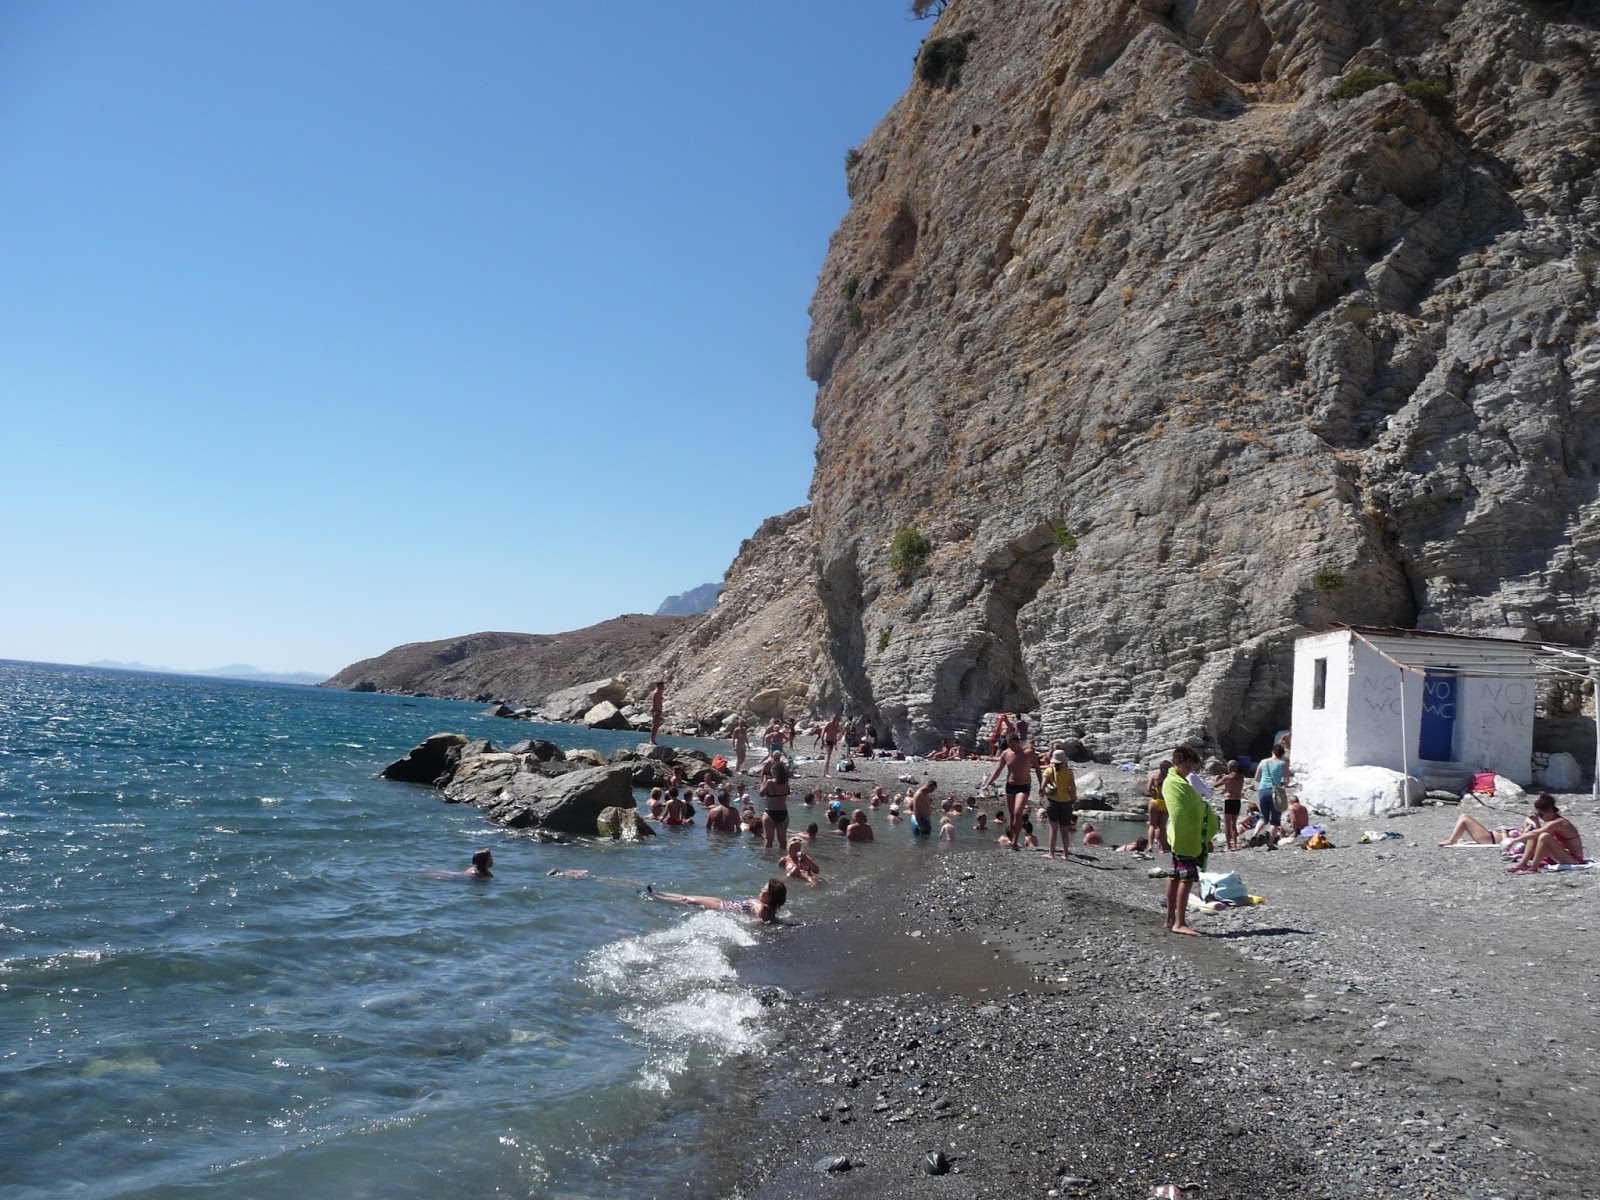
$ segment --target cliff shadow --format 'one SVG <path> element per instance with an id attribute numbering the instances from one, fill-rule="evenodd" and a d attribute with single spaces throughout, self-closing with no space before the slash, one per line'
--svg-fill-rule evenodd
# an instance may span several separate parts
<path id="1" fill-rule="evenodd" d="M 851 544 L 846 553 L 824 563 L 818 577 L 818 593 L 823 609 L 829 657 L 835 676 L 831 681 L 824 681 L 817 697 L 820 708 L 851 707 L 869 717 L 878 718 L 872 686 L 865 669 L 866 641 L 861 573 L 857 547 Z"/>
<path id="2" fill-rule="evenodd" d="M 977 625 L 956 651 L 939 663 L 933 683 L 929 715 L 956 733 L 976 729 L 985 713 L 997 711 L 1035 711 L 1041 702 L 1030 680 L 1021 645 L 1018 623 L 1019 611 L 1035 598 L 1054 571 L 1057 545 L 1054 527 L 1043 522 L 1017 537 L 985 553 L 978 563 L 981 586 L 971 605 L 978 617 Z"/>

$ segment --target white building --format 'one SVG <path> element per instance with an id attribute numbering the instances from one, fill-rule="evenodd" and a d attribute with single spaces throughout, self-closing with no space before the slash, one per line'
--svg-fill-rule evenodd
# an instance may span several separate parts
<path id="1" fill-rule="evenodd" d="M 1341 629 L 1302 636 L 1295 644 L 1291 759 L 1297 774 L 1360 766 L 1381 767 L 1415 776 L 1492 771 L 1525 786 L 1532 780 L 1532 745 L 1536 696 L 1535 665 L 1551 651 L 1536 644 L 1414 631 Z"/>

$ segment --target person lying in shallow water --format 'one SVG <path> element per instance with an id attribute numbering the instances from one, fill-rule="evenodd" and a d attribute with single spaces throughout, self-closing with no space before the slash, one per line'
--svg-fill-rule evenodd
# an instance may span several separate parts
<path id="1" fill-rule="evenodd" d="M 711 910 L 751 916 L 765 923 L 775 923 L 778 911 L 786 902 L 787 889 L 784 881 L 771 877 L 754 898 L 743 900 L 730 900 L 714 897 L 658 892 L 647 886 L 644 894 L 649 898 L 666 902 L 701 907 Z"/>

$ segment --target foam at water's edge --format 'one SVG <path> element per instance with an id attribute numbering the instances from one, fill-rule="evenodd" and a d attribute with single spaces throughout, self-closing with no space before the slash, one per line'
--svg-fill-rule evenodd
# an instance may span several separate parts
<path id="1" fill-rule="evenodd" d="M 756 944 L 754 933 L 740 919 L 704 910 L 664 930 L 611 943 L 590 953 L 583 966 L 583 982 L 600 994 L 626 997 L 633 1002 L 619 1012 L 620 1019 L 651 1055 L 640 1071 L 638 1086 L 651 1092 L 670 1093 L 675 1080 L 693 1068 L 716 1065 L 736 1055 L 761 1052 L 763 1035 L 757 1020 L 762 1006 L 739 981 L 732 959 L 737 950 Z"/>

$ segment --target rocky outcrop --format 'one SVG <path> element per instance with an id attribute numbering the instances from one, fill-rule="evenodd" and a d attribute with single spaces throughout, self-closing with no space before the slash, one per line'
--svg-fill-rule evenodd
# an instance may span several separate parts
<path id="1" fill-rule="evenodd" d="M 548 720 L 571 721 L 583 718 L 588 711 L 605 702 L 617 709 L 628 700 L 629 686 L 627 678 L 609 677 L 587 682 L 552 693 L 544 698 L 540 706 L 541 714 Z"/>
<path id="2" fill-rule="evenodd" d="M 612 675 L 635 675 L 637 665 L 660 654 L 662 648 L 685 630 L 696 618 L 629 615 L 563 634 L 482 633 L 433 642 L 408 644 L 345 668 L 321 686 L 487 702 L 501 700 L 516 705 L 535 704 L 553 692 Z"/>
<path id="3" fill-rule="evenodd" d="M 420 783 L 439 786 L 453 773 L 458 763 L 462 749 L 470 741 L 465 735 L 454 733 L 439 733 L 429 737 L 400 759 L 386 767 L 379 773 L 382 778 L 394 781 Z"/>
<path id="4" fill-rule="evenodd" d="M 633 727 L 615 703 L 608 701 L 602 701 L 586 712 L 582 719 L 585 726 L 592 729 L 615 730 L 627 730 Z"/>
<path id="5" fill-rule="evenodd" d="M 715 583 L 707 583 L 683 593 L 668 597 L 658 608 L 655 615 L 662 616 L 692 616 L 706 612 L 714 606 L 723 585 Z"/>
<path id="6" fill-rule="evenodd" d="M 850 211 L 832 241 L 813 304 L 807 368 L 819 385 L 811 520 L 827 651 L 816 703 L 869 713 L 904 746 L 971 730 L 986 710 L 1039 710 L 1046 736 L 1075 735 L 1103 756 L 1198 736 L 1206 745 L 1253 750 L 1287 721 L 1292 637 L 1333 621 L 1509 633 L 1594 645 L 1600 531 L 1600 342 L 1595 323 L 1600 254 L 1600 33 L 1578 6 L 1494 0 L 1054 0 L 951 0 L 931 33 L 964 44 L 959 80 L 918 81 L 849 159 Z"/>

